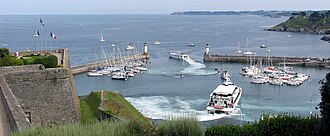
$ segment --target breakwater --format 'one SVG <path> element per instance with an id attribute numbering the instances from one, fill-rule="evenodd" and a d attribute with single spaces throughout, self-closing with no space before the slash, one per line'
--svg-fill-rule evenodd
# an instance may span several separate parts
<path id="1" fill-rule="evenodd" d="M 270 63 L 274 65 L 281 65 L 281 64 L 298 66 L 307 67 L 321 67 L 330 68 L 330 58 L 321 58 L 323 59 L 312 57 L 288 57 L 270 56 L 266 56 L 246 55 L 229 55 L 213 54 L 209 54 L 205 53 L 203 58 L 204 62 L 220 62 L 239 63 L 256 63 L 262 61 L 262 64 L 268 64 Z"/>
<path id="2" fill-rule="evenodd" d="M 118 58 L 110 60 L 99 61 L 82 65 L 74 66 L 71 68 L 73 75 L 88 72 L 90 70 L 94 69 L 98 67 L 101 67 L 106 66 L 110 64 L 119 64 L 123 62 L 134 61 L 140 61 L 138 60 L 147 61 L 145 60 L 149 59 L 149 54 L 145 53 L 140 53 L 142 54 L 138 54 L 127 56 L 123 56 L 120 58 Z"/>

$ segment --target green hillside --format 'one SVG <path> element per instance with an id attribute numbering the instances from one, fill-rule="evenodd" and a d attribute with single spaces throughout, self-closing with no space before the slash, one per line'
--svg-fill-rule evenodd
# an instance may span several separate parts
<path id="1" fill-rule="evenodd" d="M 278 31 L 297 32 L 303 32 L 319 34 L 330 34 L 330 11 L 317 11 L 309 13 L 307 12 L 293 13 L 291 17 L 286 21 L 266 30 L 273 31 Z"/>

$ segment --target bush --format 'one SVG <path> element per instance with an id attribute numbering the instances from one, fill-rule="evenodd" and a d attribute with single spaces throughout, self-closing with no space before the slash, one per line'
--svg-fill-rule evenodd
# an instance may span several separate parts
<path id="1" fill-rule="evenodd" d="M 2 58 L 6 55 L 9 55 L 9 51 L 8 48 L 0 48 L 0 58 Z"/>
<path id="2" fill-rule="evenodd" d="M 305 117 L 295 116 L 286 114 L 283 114 L 275 116 L 266 115 L 260 119 L 260 121 L 256 123 L 252 124 L 247 124 L 241 127 L 236 125 L 226 125 L 214 126 L 206 129 L 205 136 L 212 136 L 216 135 L 229 136 L 235 136 L 240 135 L 240 136 L 263 135 L 294 135 L 305 136 L 316 135 L 316 127 L 319 121 L 319 118 L 313 116 L 309 117 Z"/>
<path id="3" fill-rule="evenodd" d="M 193 118 L 175 118 L 177 119 L 168 120 L 164 120 L 159 123 L 157 129 L 157 134 L 161 136 L 201 136 L 203 135 L 203 131 L 202 127 L 200 123 L 197 119 Z"/>
<path id="4" fill-rule="evenodd" d="M 41 64 L 45 66 L 45 68 L 56 68 L 57 66 L 57 57 L 53 55 L 49 55 L 44 57 L 42 56 L 37 56 L 33 57 L 35 58 L 33 62 L 33 64 Z"/>
<path id="5" fill-rule="evenodd" d="M 0 58 L 0 66 L 13 66 L 24 65 L 24 62 L 20 59 L 16 59 L 16 58 L 11 56 L 7 54 L 4 54 L 4 57 Z"/>

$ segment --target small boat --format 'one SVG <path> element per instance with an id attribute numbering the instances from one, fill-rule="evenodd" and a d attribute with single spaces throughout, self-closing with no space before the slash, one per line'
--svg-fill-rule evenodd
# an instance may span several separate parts
<path id="1" fill-rule="evenodd" d="M 231 77 L 228 71 L 226 70 L 225 70 L 221 72 L 221 78 L 224 80 L 230 80 Z"/>
<path id="2" fill-rule="evenodd" d="M 301 82 L 296 80 L 288 80 L 286 84 L 290 86 L 297 86 L 301 85 Z"/>
<path id="3" fill-rule="evenodd" d="M 219 85 L 210 95 L 209 102 L 208 102 L 206 110 L 210 113 L 223 112 L 227 114 L 231 114 L 236 108 L 236 107 L 238 104 L 242 95 L 242 88 L 235 85 L 229 80 L 226 80 L 222 83 L 224 84 Z"/>
<path id="4" fill-rule="evenodd" d="M 181 60 L 190 60 L 190 58 L 188 54 L 181 52 L 178 52 L 174 53 L 169 53 L 169 58 Z"/>
<path id="5" fill-rule="evenodd" d="M 246 51 L 242 54 L 247 55 L 254 55 L 255 53 L 249 50 Z"/>
<path id="6" fill-rule="evenodd" d="M 133 50 L 135 48 L 133 46 L 129 45 L 126 47 L 126 50 Z"/>
<path id="7" fill-rule="evenodd" d="M 251 83 L 258 84 L 265 84 L 269 81 L 268 80 L 264 75 L 259 74 L 254 76 L 253 76 L 251 80 L 250 81 Z"/>
<path id="8" fill-rule="evenodd" d="M 94 77 L 102 76 L 104 74 L 100 71 L 94 70 L 92 70 L 88 72 L 87 75 L 87 76 Z"/>
<path id="9" fill-rule="evenodd" d="M 195 45 L 192 43 L 190 43 L 186 46 L 190 47 L 194 47 Z"/>
<path id="10" fill-rule="evenodd" d="M 283 84 L 282 80 L 278 79 L 271 79 L 273 80 L 269 80 L 268 83 L 271 85 L 277 85 L 282 86 Z"/>
<path id="11" fill-rule="evenodd" d="M 39 31 L 40 30 L 36 29 L 33 36 L 36 37 L 40 36 L 39 35 Z"/>
<path id="12" fill-rule="evenodd" d="M 260 48 L 267 48 L 267 46 L 263 44 L 264 45 L 260 45 Z"/>
<path id="13" fill-rule="evenodd" d="M 127 76 L 125 71 L 121 70 L 113 72 L 111 78 L 114 80 L 127 80 L 128 76 Z"/>
<path id="14" fill-rule="evenodd" d="M 162 43 L 160 41 L 156 41 L 155 40 L 154 45 L 160 45 Z"/>
<path id="15" fill-rule="evenodd" d="M 140 71 L 147 71 L 148 69 L 144 67 L 136 67 L 134 68 Z"/>
<path id="16" fill-rule="evenodd" d="M 98 41 L 102 42 L 105 42 L 106 41 L 103 36 L 102 29 L 101 32 L 100 40 Z"/>

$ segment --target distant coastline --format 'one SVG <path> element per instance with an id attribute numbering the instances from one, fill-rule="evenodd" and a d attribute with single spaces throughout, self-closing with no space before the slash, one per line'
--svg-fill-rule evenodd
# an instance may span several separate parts
<path id="1" fill-rule="evenodd" d="M 169 15 L 254 15 L 273 18 L 288 17 L 290 17 L 287 21 L 279 24 L 273 27 L 264 29 L 264 30 L 269 31 L 274 31 L 295 32 L 304 32 L 309 33 L 320 34 L 324 35 L 321 39 L 321 40 L 328 41 L 330 42 L 330 10 L 324 10 L 314 11 L 310 10 L 304 11 L 295 11 L 275 10 L 259 10 L 255 11 L 190 11 L 174 12 Z"/>
<path id="2" fill-rule="evenodd" d="M 256 11 L 192 11 L 174 12 L 170 14 L 173 15 L 257 15 L 266 17 L 277 18 L 284 16 L 287 17 L 291 16 L 291 14 L 295 12 L 300 12 L 298 11 L 288 11 L 272 10 L 268 11 L 264 10 L 258 10 Z"/>

